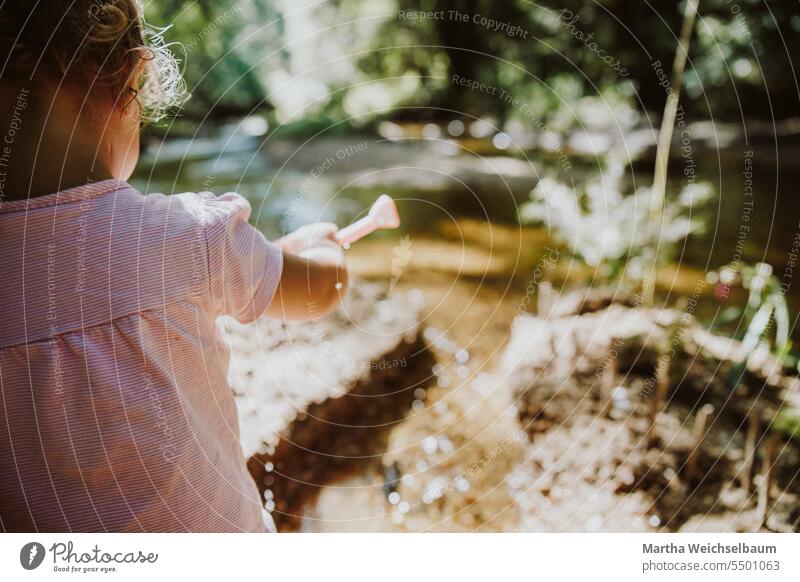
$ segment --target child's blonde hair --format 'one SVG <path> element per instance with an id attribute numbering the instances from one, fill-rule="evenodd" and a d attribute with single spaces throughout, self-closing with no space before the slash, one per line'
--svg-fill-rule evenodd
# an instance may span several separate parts
<path id="1" fill-rule="evenodd" d="M 140 103 L 142 119 L 148 121 L 161 119 L 170 109 L 179 105 L 184 100 L 185 90 L 177 62 L 163 40 L 162 31 L 149 26 L 144 21 L 138 0 L 27 0 L 4 3 L 0 11 L 0 43 L 5 62 L 0 62 L 0 79 L 51 80 L 107 98 L 119 106 L 126 107 L 135 99 Z M 140 62 L 145 65 L 137 89 L 129 90 L 130 81 Z"/>

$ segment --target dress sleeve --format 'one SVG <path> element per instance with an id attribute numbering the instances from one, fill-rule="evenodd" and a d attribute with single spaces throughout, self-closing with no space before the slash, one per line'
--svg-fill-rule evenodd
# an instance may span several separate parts
<path id="1" fill-rule="evenodd" d="M 207 249 L 210 291 L 212 303 L 218 315 L 228 315 L 243 323 L 252 322 L 263 314 L 271 302 L 277 289 L 283 269 L 283 257 L 279 248 L 266 240 L 263 234 L 247 222 L 251 211 L 250 205 L 240 194 L 228 193 L 218 197 L 207 193 L 201 195 L 204 208 L 203 218 Z"/>

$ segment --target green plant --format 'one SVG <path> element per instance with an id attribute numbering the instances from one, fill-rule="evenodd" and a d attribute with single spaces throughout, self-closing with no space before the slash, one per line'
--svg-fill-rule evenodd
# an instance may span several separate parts
<path id="1" fill-rule="evenodd" d="M 622 278 L 632 285 L 640 284 L 657 248 L 662 261 L 673 251 L 677 243 L 704 227 L 696 212 L 711 198 L 712 190 L 706 183 L 691 183 L 677 195 L 668 198 L 664 205 L 662 222 L 652 222 L 650 214 L 652 199 L 655 195 L 651 187 L 642 187 L 629 194 L 625 192 L 626 163 L 612 159 L 607 161 L 605 170 L 582 186 L 568 185 L 551 178 L 543 178 L 531 193 L 531 201 L 524 204 L 519 211 L 521 220 L 545 225 L 557 243 L 566 246 L 574 256 L 594 270 L 593 283 L 599 274 L 601 283 Z"/>
<path id="2" fill-rule="evenodd" d="M 725 291 L 735 283 L 739 283 L 748 293 L 747 303 L 743 310 L 734 310 L 733 315 L 744 317 L 746 323 L 743 327 L 743 333 L 739 334 L 742 343 L 741 362 L 745 363 L 752 353 L 761 346 L 767 347 L 771 354 L 783 362 L 791 349 L 790 330 L 790 316 L 783 289 L 778 279 L 774 276 L 772 267 L 764 262 L 753 265 L 741 264 L 731 264 L 721 268 L 718 275 L 719 283 Z"/>

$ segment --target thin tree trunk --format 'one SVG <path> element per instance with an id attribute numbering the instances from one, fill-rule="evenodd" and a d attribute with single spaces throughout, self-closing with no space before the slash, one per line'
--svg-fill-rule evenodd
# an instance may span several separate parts
<path id="1" fill-rule="evenodd" d="M 662 229 L 662 221 L 663 207 L 665 201 L 667 172 L 670 149 L 684 72 L 698 7 L 700 0 L 687 0 L 686 9 L 680 33 L 678 47 L 674 58 L 671 79 L 672 85 L 666 101 L 658 138 L 650 211 L 649 227 Z M 644 283 L 645 300 L 647 305 L 652 305 L 655 291 L 655 277 L 657 268 L 658 248 L 656 248 L 649 274 Z"/>

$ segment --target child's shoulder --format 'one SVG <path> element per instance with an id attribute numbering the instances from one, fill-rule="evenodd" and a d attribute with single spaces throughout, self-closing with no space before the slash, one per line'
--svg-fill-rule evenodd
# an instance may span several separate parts
<path id="1" fill-rule="evenodd" d="M 149 194 L 144 197 L 147 204 L 157 211 L 165 210 L 170 213 L 183 213 L 194 218 L 201 223 L 207 226 L 219 223 L 224 223 L 234 220 L 248 220 L 251 212 L 251 205 L 244 197 L 234 192 L 228 192 L 219 196 L 207 191 L 199 192 L 185 192 L 171 195 L 155 194 Z"/>

